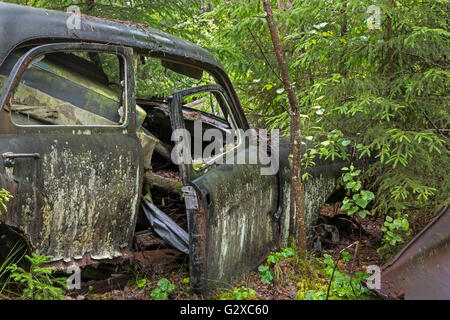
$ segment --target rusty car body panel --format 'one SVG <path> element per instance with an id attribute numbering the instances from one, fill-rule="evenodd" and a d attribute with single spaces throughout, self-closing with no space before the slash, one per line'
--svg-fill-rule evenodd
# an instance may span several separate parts
<path id="1" fill-rule="evenodd" d="M 132 126 L 128 125 L 124 127 L 100 127 L 43 126 L 17 127 L 16 132 L 10 132 L 0 140 L 0 149 L 9 151 L 3 154 L 3 160 L 1 169 L 2 185 L 15 185 L 12 199 L 8 206 L 8 213 L 2 216 L 2 222 L 19 230 L 26 235 L 29 246 L 38 254 L 51 255 L 55 261 L 62 260 L 81 259 L 88 251 L 91 258 L 96 260 L 117 258 L 122 255 L 121 250 L 131 244 L 134 232 L 133 221 L 137 219 L 138 205 L 138 197 L 142 181 L 142 155 L 139 141 L 133 130 L 123 130 Z M 10 162 L 5 161 L 8 153 L 13 155 L 26 153 L 37 154 L 39 158 L 21 157 Z M 30 50 L 29 54 L 41 50 L 49 51 L 49 47 L 59 45 L 50 45 Z M 132 51 L 128 50 L 129 71 L 131 68 Z M 131 122 L 135 122 L 133 118 L 134 112 L 132 108 L 128 108 Z M 69 44 L 65 49 L 77 50 L 76 44 Z M 124 48 L 108 48 L 115 51 L 126 53 Z M 1 112 L 3 117 L 10 117 L 4 108 Z M 91 45 L 89 50 L 96 50 L 97 46 Z M 3 95 L 2 106 L 8 97 Z M 129 96 L 128 102 L 133 103 L 133 97 Z M 128 84 L 132 74 L 128 73 Z"/>
<path id="2" fill-rule="evenodd" d="M 450 206 L 446 205 L 424 229 L 393 258 L 383 266 L 381 276 L 381 288 L 377 292 L 382 296 L 386 298 L 413 300 L 428 299 L 437 300 L 450 300 Z"/>
<path id="3" fill-rule="evenodd" d="M 207 127 L 230 131 L 225 120 L 182 107 L 181 98 L 188 93 L 211 91 L 219 92 L 230 109 L 234 125 L 245 131 L 249 126 L 235 91 L 225 70 L 209 52 L 186 41 L 137 24 L 107 20 L 83 15 L 81 29 L 69 30 L 66 25 L 68 13 L 0 3 L 0 80 L 3 74 L 0 119 L 0 187 L 10 191 L 14 198 L 8 203 L 8 211 L 0 214 L 1 232 L 5 226 L 22 235 L 32 252 L 53 256 L 53 263 L 63 269 L 73 263 L 84 266 L 144 256 L 133 245 L 133 237 L 138 222 L 141 197 L 151 197 L 150 190 L 154 184 L 164 185 L 168 191 L 183 194 L 189 235 L 189 260 L 190 282 L 194 291 L 205 293 L 212 287 L 227 285 L 258 265 L 272 249 L 287 245 L 290 239 L 296 240 L 295 214 L 289 212 L 290 174 L 287 140 L 281 139 L 279 150 L 279 171 L 272 175 L 260 175 L 260 165 L 228 164 L 214 164 L 202 171 L 194 171 L 191 165 L 178 165 L 179 179 L 157 176 L 152 161 L 155 157 L 170 161 L 170 131 L 191 125 L 195 118 Z M 94 98 L 92 86 L 78 94 L 69 94 L 68 77 L 74 77 L 74 83 L 84 85 L 87 78 L 70 75 L 55 82 L 41 70 L 28 69 L 40 52 L 45 55 L 43 67 L 59 68 L 46 59 L 56 52 L 81 52 L 114 53 L 122 56 L 126 122 L 114 126 L 110 121 L 117 121 L 117 107 L 101 97 Z M 215 85 L 192 88 L 173 93 L 167 100 L 140 99 L 136 105 L 135 74 L 137 54 L 157 58 L 176 69 L 194 68 L 210 73 L 216 81 Z M 333 191 L 341 168 L 345 163 L 318 159 L 305 188 L 305 215 L 307 227 L 313 225 L 324 202 Z M 54 99 L 62 99 L 78 112 L 90 112 L 89 119 L 97 119 L 94 125 L 85 125 L 80 116 L 58 117 L 58 109 L 43 110 L 35 90 Z M 33 107 L 19 108 L 11 102 L 12 93 L 17 87 L 23 101 L 38 101 Z M 24 117 L 33 125 L 19 125 L 13 117 Z M 107 92 L 109 87 L 99 84 L 98 91 Z M 74 120 L 78 121 L 76 126 L 69 124 Z M 238 152 L 249 153 L 248 148 Z"/>

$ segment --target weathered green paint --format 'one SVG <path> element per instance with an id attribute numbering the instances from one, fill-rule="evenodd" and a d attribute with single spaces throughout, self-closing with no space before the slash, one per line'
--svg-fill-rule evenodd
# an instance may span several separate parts
<path id="1" fill-rule="evenodd" d="M 19 187 L 17 194 L 21 195 L 8 203 L 8 212 L 0 217 L 3 223 L 17 228 L 26 236 L 34 252 L 53 256 L 55 261 L 60 260 L 80 259 L 87 252 L 94 259 L 110 259 L 120 255 L 120 249 L 130 246 L 133 234 L 141 182 L 137 173 L 143 169 L 139 167 L 139 155 L 134 151 L 139 149 L 139 142 L 126 135 L 84 135 L 82 139 L 77 135 L 45 135 L 32 138 L 34 146 L 27 144 L 27 136 L 10 136 L 7 142 L 1 139 L 0 149 L 17 152 L 25 150 L 40 153 L 42 158 L 38 160 L 30 159 L 16 160 L 14 170 L 3 173 L 11 179 L 18 181 Z"/>
<path id="2" fill-rule="evenodd" d="M 275 216 L 277 208 L 276 190 L 272 176 L 260 176 L 260 165 L 231 165 L 223 164 L 214 168 L 193 182 L 199 189 L 209 194 L 211 205 L 207 205 L 206 222 L 206 239 L 207 267 L 205 276 L 208 287 L 216 286 L 218 281 L 222 284 L 230 284 L 244 273 L 257 266 L 271 250 L 278 246 L 279 232 L 279 223 Z"/>

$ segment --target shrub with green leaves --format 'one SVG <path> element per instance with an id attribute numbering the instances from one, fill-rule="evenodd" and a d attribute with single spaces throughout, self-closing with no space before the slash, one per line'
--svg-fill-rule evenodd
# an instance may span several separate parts
<path id="1" fill-rule="evenodd" d="M 168 279 L 164 278 L 161 278 L 157 283 L 157 287 L 152 290 L 151 295 L 155 300 L 167 300 L 170 293 L 174 290 L 174 286 Z"/>
<path id="2" fill-rule="evenodd" d="M 362 280 L 368 277 L 368 275 L 362 272 L 356 272 L 352 278 L 348 274 L 340 272 L 341 271 L 335 269 L 330 290 L 335 299 L 352 299 L 356 298 L 365 299 L 372 295 L 372 293 L 362 285 Z M 323 254 L 324 259 L 318 259 L 318 262 L 322 264 L 327 276 L 331 278 L 336 265 L 331 255 L 327 254 Z M 345 250 L 342 254 L 342 260 L 346 261 L 350 260 L 351 256 Z M 320 296 L 323 297 L 323 292 L 319 293 L 310 293 L 309 298 Z"/>
<path id="3" fill-rule="evenodd" d="M 372 211 L 383 217 L 397 211 L 410 217 L 426 211 L 435 212 L 450 201 L 450 188 L 449 113 L 448 88 L 450 87 L 448 61 L 450 54 L 448 23 L 448 2 L 443 0 L 429 1 L 398 0 L 388 1 L 355 0 L 318 1 L 312 0 L 290 0 L 292 7 L 283 8 L 273 5 L 274 15 L 279 27 L 280 39 L 288 67 L 301 107 L 303 136 L 314 145 L 313 152 L 308 151 L 304 167 L 309 167 L 314 161 L 314 155 L 334 159 L 355 160 L 367 157 L 376 159 L 361 176 L 364 185 L 374 193 Z M 212 11 L 204 13 L 200 18 L 207 28 L 205 32 L 200 28 L 200 43 L 211 49 L 225 66 L 235 84 L 242 103 L 254 124 L 278 128 L 285 134 L 289 133 L 290 119 L 287 100 L 279 74 L 266 21 L 257 17 L 265 15 L 259 0 L 220 1 L 216 0 Z M 367 216 L 361 205 L 371 197 L 370 193 L 349 199 L 348 207 Z M 366 11 L 372 4 L 380 8 L 379 27 L 374 28 L 368 21 L 372 14 Z M 212 31 L 214 37 L 204 37 Z"/>
<path id="4" fill-rule="evenodd" d="M 361 190 L 362 182 L 357 178 L 361 174 L 361 170 L 356 170 L 352 164 L 349 168 L 345 167 L 341 170 L 345 172 L 342 177 L 344 185 L 347 190 L 347 195 L 344 199 L 340 210 L 347 210 L 348 214 L 351 215 L 357 212 L 361 218 L 365 218 L 368 215 L 373 214 L 368 210 L 366 208 L 370 201 L 375 198 L 374 194 L 370 191 L 366 190 Z"/>
<path id="5" fill-rule="evenodd" d="M 296 284 L 298 290 L 295 297 L 296 300 L 326 300 L 328 289 L 331 281 L 331 286 L 328 299 L 335 300 L 339 300 L 348 299 L 352 300 L 357 299 L 369 299 L 372 295 L 370 291 L 363 287 L 361 281 L 369 275 L 361 272 L 354 273 L 353 276 L 339 271 L 336 267 L 336 261 L 333 260 L 332 256 L 328 254 L 324 254 L 323 258 L 315 258 L 314 261 L 309 261 L 310 266 L 312 266 L 312 276 L 301 277 L 300 281 Z M 342 251 L 342 261 L 348 261 L 353 257 L 346 251 Z M 334 269 L 333 281 L 331 277 Z"/>
<path id="6" fill-rule="evenodd" d="M 386 216 L 384 223 L 381 229 L 384 233 L 382 240 L 382 246 L 377 250 L 380 255 L 386 257 L 391 256 L 394 248 L 399 244 L 404 243 L 406 238 L 412 233 L 409 229 L 409 223 L 407 219 L 408 215 L 401 215 L 397 213 L 397 218 L 393 218 L 390 216 Z"/>
<path id="7" fill-rule="evenodd" d="M 271 255 L 268 256 L 267 261 L 268 264 L 274 264 L 280 261 L 294 256 L 296 254 L 295 253 L 294 249 L 287 247 L 289 248 L 282 248 L 281 251 L 277 252 L 272 252 Z"/>
<path id="8" fill-rule="evenodd" d="M 262 283 L 268 284 L 272 283 L 274 278 L 274 273 L 271 269 L 270 271 L 270 266 L 262 265 L 261 264 L 258 268 L 259 273 L 258 273 Z"/>
<path id="9" fill-rule="evenodd" d="M 12 196 L 8 191 L 4 189 L 0 189 L 0 204 L 1 206 L 0 211 L 0 215 L 2 212 L 1 207 L 6 213 L 7 209 L 6 205 L 5 203 L 9 201 L 12 197 Z"/>
<path id="10" fill-rule="evenodd" d="M 10 277 L 17 284 L 18 289 L 21 293 L 21 297 L 26 299 L 41 300 L 63 300 L 65 293 L 65 289 L 67 285 L 67 278 L 61 277 L 57 278 L 53 277 L 52 272 L 54 271 L 54 267 L 45 267 L 41 265 L 48 263 L 52 257 L 50 256 L 41 256 L 34 253 L 31 256 L 25 255 L 25 257 L 30 263 L 30 269 L 28 271 L 14 264 L 10 265 L 7 269 L 11 272 Z"/>
<path id="11" fill-rule="evenodd" d="M 145 278 L 140 278 L 142 279 L 138 279 L 136 282 L 136 286 L 137 284 L 138 289 L 144 289 L 146 287 L 147 283 L 147 279 Z"/>
<path id="12" fill-rule="evenodd" d="M 274 265 L 281 261 L 289 258 L 295 256 L 295 251 L 291 248 L 283 248 L 278 252 L 273 252 L 268 256 L 267 261 L 268 266 L 264 265 L 260 265 L 258 268 L 260 278 L 263 283 L 269 284 L 273 282 L 274 277 L 274 273 L 271 269 L 271 265 Z"/>

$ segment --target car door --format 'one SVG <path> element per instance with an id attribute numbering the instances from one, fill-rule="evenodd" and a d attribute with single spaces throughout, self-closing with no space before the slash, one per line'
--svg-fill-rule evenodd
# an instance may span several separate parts
<path id="1" fill-rule="evenodd" d="M 195 145 L 186 147 L 193 155 L 185 160 L 186 152 L 180 152 L 175 145 L 173 156 L 177 157 L 183 181 L 190 240 L 190 271 L 192 288 L 203 293 L 214 287 L 230 284 L 244 273 L 256 267 L 279 242 L 279 221 L 277 216 L 279 200 L 276 174 L 268 175 L 261 175 L 262 163 L 248 163 L 250 153 L 255 152 L 248 143 L 250 135 L 243 135 L 235 108 L 224 89 L 218 85 L 207 85 L 177 92 L 169 98 L 171 122 L 174 130 L 181 132 L 178 137 L 174 137 L 180 143 L 184 140 L 187 144 L 196 142 L 187 136 L 196 130 L 184 131 L 187 135 L 182 138 L 183 132 L 187 127 L 182 110 L 183 101 L 192 101 L 191 96 L 203 93 L 214 94 L 223 111 L 225 121 L 220 121 L 222 129 L 224 123 L 228 122 L 228 127 L 224 129 L 225 136 L 231 133 L 236 137 L 234 146 L 227 146 L 225 153 L 216 153 L 209 162 L 200 168 L 194 168 L 193 161 Z M 206 132 L 197 129 L 197 134 Z M 205 121 L 210 124 L 218 121 Z"/>
<path id="2" fill-rule="evenodd" d="M 142 162 L 141 147 L 136 134 L 133 58 L 132 48 L 103 45 L 70 43 L 66 44 L 49 44 L 33 48 L 22 56 L 11 71 L 0 100 L 0 152 L 2 156 L 0 163 L 1 186 L 10 191 L 14 197 L 8 203 L 8 210 L 0 215 L 1 223 L 17 231 L 25 238 L 33 252 L 52 256 L 52 261 L 80 259 L 85 263 L 91 260 L 111 259 L 123 256 L 132 241 L 137 214 L 142 174 Z M 120 68 L 120 90 L 116 102 L 120 107 L 109 113 L 102 108 L 109 108 L 109 101 L 104 95 L 108 88 L 95 85 L 88 76 L 81 76 L 80 56 L 87 53 L 110 54 L 117 57 Z M 48 56 L 67 62 L 67 54 L 77 62 L 74 69 L 67 69 L 67 63 L 59 69 L 45 62 Z M 83 101 L 83 108 L 74 107 L 69 96 L 78 101 Z M 121 112 L 117 119 L 107 118 Z M 87 70 L 95 64 L 86 62 Z M 40 77 L 39 73 L 52 71 Z M 44 117 L 45 122 L 35 121 Z M 69 121 L 63 125 L 57 121 Z M 67 81 L 76 77 L 76 82 Z M 32 77 L 34 71 L 37 77 Z"/>

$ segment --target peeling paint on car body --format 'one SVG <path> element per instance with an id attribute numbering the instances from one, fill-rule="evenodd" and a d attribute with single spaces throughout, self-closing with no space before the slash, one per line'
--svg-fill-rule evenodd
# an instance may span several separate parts
<path id="1" fill-rule="evenodd" d="M 141 172 L 139 155 L 134 151 L 140 148 L 139 142 L 124 135 L 122 144 L 129 146 L 127 151 L 112 147 L 108 152 L 96 152 L 95 148 L 89 149 L 90 143 L 82 142 L 76 137 L 71 139 L 63 136 L 52 142 L 46 142 L 46 139 L 36 139 L 43 145 L 48 144 L 49 150 L 36 165 L 43 185 L 38 186 L 24 178 L 30 175 L 29 164 L 32 160 L 24 160 L 17 164 L 10 177 L 19 181 L 22 190 L 18 192 L 21 196 L 11 200 L 7 214 L 0 216 L 2 223 L 15 227 L 27 236 L 33 251 L 39 254 L 52 255 L 54 261 L 62 259 L 66 260 L 89 253 L 93 259 L 112 259 L 120 256 L 120 249 L 130 246 L 134 231 L 134 223 L 137 211 L 137 203 L 141 182 L 138 175 L 132 171 Z M 26 201 L 25 194 L 40 198 L 42 202 L 34 209 Z M 102 146 L 105 142 L 105 137 L 93 136 L 92 142 Z M 118 143 L 120 138 L 116 136 L 114 144 Z M 133 163 L 138 165 L 133 168 L 129 165 Z M 70 148 L 66 147 L 65 142 L 69 142 Z M 63 190 L 71 190 L 70 195 Z M 18 142 L 17 147 L 22 147 Z"/>

